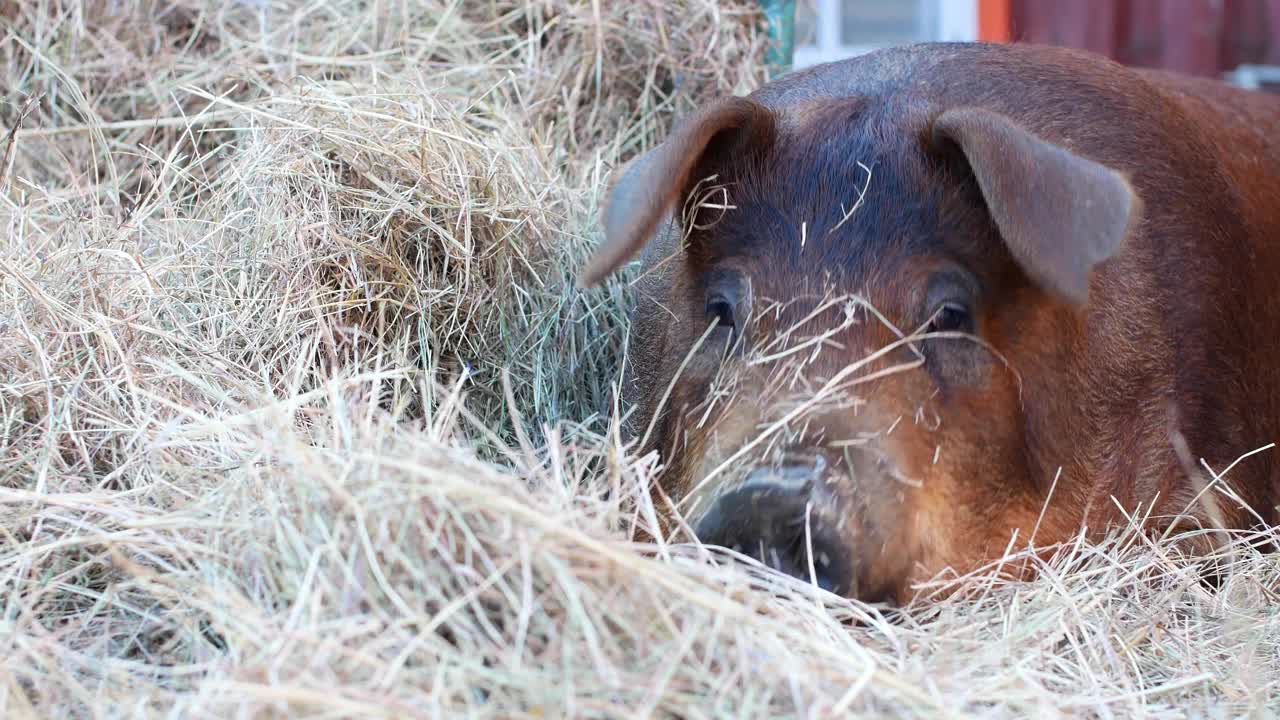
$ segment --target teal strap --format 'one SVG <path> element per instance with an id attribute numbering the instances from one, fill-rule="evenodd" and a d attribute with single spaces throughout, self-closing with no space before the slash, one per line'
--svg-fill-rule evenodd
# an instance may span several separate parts
<path id="1" fill-rule="evenodd" d="M 789 71 L 792 65 L 794 53 L 794 33 L 796 4 L 795 0 L 760 0 L 761 6 L 766 18 L 769 46 L 766 52 L 765 59 L 771 78 Z"/>

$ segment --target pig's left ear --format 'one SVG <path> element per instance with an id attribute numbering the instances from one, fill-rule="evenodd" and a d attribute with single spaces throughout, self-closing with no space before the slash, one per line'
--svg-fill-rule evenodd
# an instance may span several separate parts
<path id="1" fill-rule="evenodd" d="M 976 178 L 991 215 L 1010 252 L 1030 278 L 1052 294 L 1075 305 L 1086 304 L 1092 267 L 1115 254 L 1139 217 L 1140 203 L 1127 179 L 1117 171 L 1040 139 L 1003 116 L 981 108 L 959 108 L 943 111 L 932 125 L 934 143 L 952 141 L 963 153 Z"/>
<path id="2" fill-rule="evenodd" d="M 633 256 L 647 243 L 665 214 L 688 193 L 692 185 L 727 154 L 763 142 L 772 135 L 774 124 L 772 113 L 760 104 L 743 97 L 729 97 L 705 107 L 681 122 L 661 145 L 634 160 L 611 186 L 605 202 L 604 217 L 604 241 L 578 279 L 581 287 L 592 287 Z"/>

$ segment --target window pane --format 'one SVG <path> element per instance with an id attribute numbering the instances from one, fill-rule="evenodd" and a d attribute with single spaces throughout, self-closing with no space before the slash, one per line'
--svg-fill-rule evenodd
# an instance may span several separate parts
<path id="1" fill-rule="evenodd" d="M 794 42 L 797 47 L 818 45 L 817 33 L 818 19 L 814 0 L 797 0 L 796 7 L 794 34 Z M 835 22 L 827 18 L 825 22 Z"/>
<path id="2" fill-rule="evenodd" d="M 922 11 L 926 3 L 921 0 L 841 0 L 841 43 L 845 45 L 880 45 L 910 42 L 927 39 L 926 20 Z"/>

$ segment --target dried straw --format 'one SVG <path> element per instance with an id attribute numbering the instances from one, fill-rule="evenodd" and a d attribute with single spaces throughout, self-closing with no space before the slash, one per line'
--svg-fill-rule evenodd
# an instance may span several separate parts
<path id="1" fill-rule="evenodd" d="M 138 716 L 513 717 L 1143 716 L 1261 716 L 1280 701 L 1280 565 L 1238 534 L 1219 552 L 1232 560 L 1220 589 L 1207 589 L 1175 545 L 1123 532 L 1107 543 L 1066 546 L 1031 584 L 984 573 L 965 580 L 960 596 L 886 620 L 879 611 L 693 546 L 630 541 L 656 515 L 644 490 L 656 468 L 619 445 L 614 394 L 628 298 L 625 282 L 582 294 L 571 283 L 596 237 L 596 206 L 608 169 L 657 141 L 673 118 L 719 94 L 745 91 L 762 79 L 763 36 L 754 0 L 510 1 L 43 0 L 0 5 L 0 598 L 0 711 L 6 717 Z"/>

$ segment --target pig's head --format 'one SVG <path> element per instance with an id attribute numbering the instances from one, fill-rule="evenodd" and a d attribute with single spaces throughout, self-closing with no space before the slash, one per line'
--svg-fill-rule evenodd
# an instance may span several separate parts
<path id="1" fill-rule="evenodd" d="M 867 599 L 907 599 L 911 584 L 950 567 L 961 571 L 1005 548 L 1014 530 L 1027 537 L 1040 520 L 1047 489 L 1071 442 L 1048 429 L 1079 428 L 1069 387 L 1080 375 L 1093 267 L 1116 253 L 1138 214 L 1138 201 L 1123 174 L 1040 138 L 1004 116 L 976 107 L 932 108 L 854 98 L 818 100 L 779 112 L 747 98 L 728 98 L 688 119 L 659 147 L 637 160 L 612 184 L 605 214 L 605 241 L 583 276 L 594 284 L 639 252 L 642 258 L 626 391 L 635 404 L 630 433 L 664 460 L 660 491 L 703 542 L 730 547 L 841 594 Z"/>

